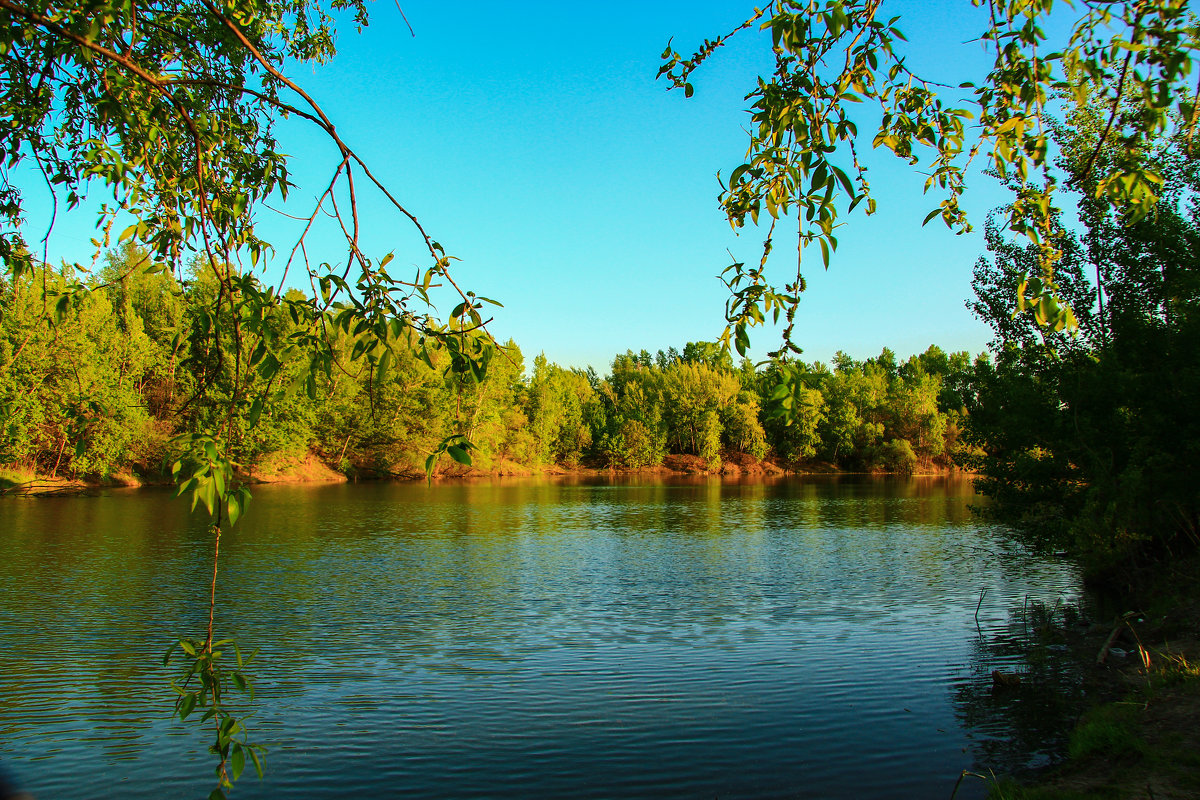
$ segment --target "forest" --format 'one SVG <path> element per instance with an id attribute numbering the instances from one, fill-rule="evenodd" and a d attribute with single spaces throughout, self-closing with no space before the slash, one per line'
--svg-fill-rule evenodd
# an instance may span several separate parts
<path id="1" fill-rule="evenodd" d="M 790 371 L 800 370 L 802 387 L 788 397 L 786 414 L 777 391 L 780 362 L 757 366 L 712 342 L 694 342 L 665 351 L 616 354 L 608 375 L 556 365 L 537 355 L 529 366 L 517 342 L 498 347 L 483 380 L 466 379 L 445 368 L 442 354 L 398 347 L 385 370 L 348 358 L 362 338 L 343 334 L 336 340 L 334 367 L 313 380 L 297 379 L 298 369 L 275 380 L 281 388 L 251 421 L 248 412 L 237 416 L 234 459 L 244 476 L 279 476 L 311 456 L 350 478 L 424 477 L 424 461 L 446 437 L 461 432 L 473 446 L 471 464 L 481 471 L 508 472 L 548 468 L 659 468 L 669 455 L 686 456 L 673 463 L 691 471 L 719 471 L 725 463 L 756 464 L 767 458 L 779 468 L 900 472 L 947 467 L 962 448 L 961 431 L 971 376 L 977 366 L 966 352 L 947 354 L 936 346 L 900 362 L 891 350 L 860 362 L 839 352 L 832 364 L 785 362 Z M 89 276 L 40 268 L 3 287 L 0 297 L 0 391 L 5 413 L 0 459 L 12 479 L 36 476 L 94 481 L 140 482 L 162 480 L 177 435 L 213 428 L 231 383 L 229 364 L 252 361 L 253 352 L 235 352 L 230 337 L 216 338 L 204 331 L 213 288 L 209 270 L 194 268 L 191 281 L 179 283 L 141 247 L 128 243 L 107 253 L 103 268 Z M 284 342 L 299 326 L 281 307 L 269 323 Z M 264 391 L 266 382 L 258 372 L 251 373 L 244 391 Z M 302 291 L 289 290 L 287 300 L 304 306 L 313 303 Z M 64 290 L 81 280 L 91 290 L 73 297 Z M 260 354 L 257 363 L 287 357 L 281 352 Z M 447 455 L 437 469 L 453 471 L 456 463 Z M 204 404 L 194 400 L 201 388 L 210 393 Z"/>

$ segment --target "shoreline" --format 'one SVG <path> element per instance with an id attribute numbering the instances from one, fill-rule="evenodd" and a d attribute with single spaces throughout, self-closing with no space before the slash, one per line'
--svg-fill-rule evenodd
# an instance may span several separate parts
<path id="1" fill-rule="evenodd" d="M 826 462 L 812 462 L 788 468 L 768 460 L 758 461 L 744 454 L 732 454 L 713 470 L 696 456 L 673 454 L 665 457 L 663 464 L 638 468 L 552 465 L 548 466 L 531 466 L 504 461 L 489 469 L 453 464 L 435 471 L 432 478 L 437 481 L 459 481 L 517 477 L 524 478 L 654 476 L 662 477 L 773 478 L 812 476 L 937 477 L 972 476 L 972 472 L 953 466 L 931 465 L 909 472 L 846 470 Z M 310 452 L 303 458 L 261 467 L 238 475 L 246 486 L 285 484 L 321 484 L 363 482 L 412 482 L 426 479 L 424 471 L 409 467 L 399 471 L 374 470 L 351 476 L 331 469 Z M 168 475 L 138 475 L 131 472 L 120 472 L 104 478 L 88 479 L 41 476 L 9 472 L 25 480 L 16 480 L 0 477 L 0 497 L 43 497 L 76 495 L 106 489 L 167 488 L 175 485 Z"/>
<path id="2" fill-rule="evenodd" d="M 1084 631 L 1066 621 L 1048 621 L 1041 633 L 1042 643 L 1055 642 L 1070 649 L 1080 668 L 1086 700 L 1074 726 L 1068 733 L 1062 758 L 1052 765 L 993 781 L 989 797 L 1011 800 L 1100 797 L 1116 800 L 1200 797 L 1200 728 L 1195 724 L 1200 715 L 1200 598 L 1194 588 L 1200 584 L 1200 557 L 1194 556 L 1158 564 L 1104 605 L 1120 608 L 1111 621 L 1094 620 Z"/>

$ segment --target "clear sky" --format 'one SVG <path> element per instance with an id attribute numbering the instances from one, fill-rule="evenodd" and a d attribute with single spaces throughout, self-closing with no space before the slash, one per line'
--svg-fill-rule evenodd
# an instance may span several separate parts
<path id="1" fill-rule="evenodd" d="M 738 24 L 753 4 L 721 2 L 491 3 L 403 0 L 403 8 L 417 35 L 411 36 L 394 2 L 375 3 L 370 27 L 360 34 L 342 27 L 337 58 L 328 66 L 294 66 L 289 73 L 324 106 L 345 139 L 458 262 L 453 274 L 464 287 L 502 301 L 491 329 L 498 339 L 515 338 L 529 360 L 540 351 L 559 364 L 606 369 L 614 353 L 630 348 L 654 350 L 720 335 L 725 291 L 715 277 L 730 261 L 727 249 L 740 260 L 758 261 L 763 233 L 752 229 L 735 236 L 718 207 L 716 173 L 738 165 L 747 145 L 744 95 L 771 64 L 762 34 L 742 35 L 697 73 L 691 100 L 655 80 L 660 54 L 671 36 L 682 53 Z M 841 246 L 826 274 L 816 251 L 805 256 L 808 283 L 794 337 L 809 359 L 827 360 L 839 349 L 863 359 L 890 345 L 902 357 L 936 343 L 948 350 L 982 350 L 989 332 L 964 309 L 973 263 L 981 253 L 985 213 L 1005 199 L 991 179 L 975 173 L 966 203 L 979 232 L 958 238 L 937 221 L 921 229 L 921 221 L 938 200 L 921 194 L 922 177 L 911 173 L 887 152 L 875 151 L 868 161 L 881 211 L 871 219 L 856 211 L 840 234 Z M 910 44 L 910 66 L 954 85 L 989 65 L 978 43 L 964 44 L 983 28 L 977 11 L 965 2 L 897 3 Z M 279 132 L 297 187 L 287 209 L 299 213 L 326 186 L 337 160 L 331 147 L 306 123 L 288 121 Z M 428 263 L 408 223 L 358 180 L 366 252 L 378 256 L 394 249 L 396 267 Z M 795 220 L 783 224 L 772 262 L 780 283 L 796 269 Z M 259 219 L 266 237 L 285 253 L 296 231 L 266 211 Z M 310 256 L 343 260 L 330 230 L 309 242 Z M 66 253 L 68 242 L 93 233 L 65 223 L 54 240 Z M 775 346 L 777 337 L 764 330 L 754 338 L 756 356 Z"/>

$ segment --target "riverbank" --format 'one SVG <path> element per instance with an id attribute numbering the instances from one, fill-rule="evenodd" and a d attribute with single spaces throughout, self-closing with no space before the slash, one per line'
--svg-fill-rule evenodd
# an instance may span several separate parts
<path id="1" fill-rule="evenodd" d="M 1200 797 L 1200 644 L 1200 558 L 1193 557 L 1161 565 L 1152 573 L 1141 575 L 1124 597 L 1102 603 L 1109 608 L 1123 608 L 1107 622 L 1081 628 L 1064 620 L 1046 630 L 1069 646 L 1079 665 L 1088 704 L 1070 733 L 1065 761 L 1035 773 L 1001 781 L 993 787 L 990 797 L 1000 800 L 1044 800 L 1100 797 L 1112 800 L 1157 800 Z"/>
<path id="2" fill-rule="evenodd" d="M 435 467 L 433 478 L 453 480 L 510 477 L 599 477 L 619 475 L 674 476 L 767 477 L 793 475 L 878 475 L 901 474 L 919 477 L 971 474 L 956 467 L 934 463 L 919 464 L 913 472 L 893 473 L 881 470 L 866 472 L 843 469 L 829 462 L 813 461 L 796 464 L 781 464 L 769 458 L 760 460 L 745 453 L 726 451 L 715 466 L 696 455 L 674 454 L 665 456 L 662 464 L 635 468 L 602 466 L 585 464 L 527 465 L 504 459 L 497 459 L 485 468 L 464 465 L 445 459 Z M 427 479 L 423 467 L 414 463 L 396 465 L 389 469 L 357 470 L 348 475 L 333 469 L 315 453 L 280 455 L 239 474 L 240 479 L 249 485 L 296 483 L 334 483 L 352 481 L 414 481 Z M 83 493 L 108 488 L 160 487 L 174 485 L 169 475 L 153 473 L 140 475 L 127 471 L 104 477 L 73 478 L 41 476 L 25 470 L 0 470 L 0 496 L 51 496 Z"/>

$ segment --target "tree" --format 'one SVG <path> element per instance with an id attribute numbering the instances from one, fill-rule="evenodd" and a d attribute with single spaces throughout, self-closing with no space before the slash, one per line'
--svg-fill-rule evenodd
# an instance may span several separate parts
<path id="1" fill-rule="evenodd" d="M 771 0 L 727 34 L 708 40 L 686 59 L 668 43 L 659 75 L 691 97 L 693 73 L 729 39 L 755 27 L 770 32 L 775 71 L 749 90 L 750 140 L 746 158 L 721 181 L 720 203 L 734 229 L 770 216 L 763 253 L 756 267 L 737 262 L 727 268 L 724 279 L 730 291 L 723 342 L 745 355 L 751 327 L 784 316 L 783 344 L 771 357 L 796 349 L 790 339 L 799 298 L 806 286 L 802 268 L 783 282 L 769 276 L 767 269 L 776 223 L 795 209 L 801 248 L 816 243 L 826 268 L 836 247 L 840 216 L 862 206 L 868 214 L 875 212 L 859 125 L 878 125 L 869 146 L 889 150 L 925 177 L 924 187 L 943 196 L 924 221 L 940 218 L 949 228 L 963 233 L 971 225 L 958 201 L 968 185 L 968 167 L 980 161 L 1015 192 L 1003 226 L 1037 248 L 1036 267 L 1017 285 L 1016 305 L 1031 311 L 1038 324 L 1058 330 L 1073 328 L 1076 320 L 1057 281 L 1055 267 L 1062 254 L 1056 191 L 1062 180 L 1050 150 L 1051 114 L 1056 107 L 1096 109 L 1096 135 L 1079 155 L 1070 180 L 1089 186 L 1102 207 L 1113 208 L 1128 223 L 1147 218 L 1162 195 L 1163 174 L 1138 154 L 1167 131 L 1178 132 L 1186 158 L 1194 153 L 1200 98 L 1193 75 L 1200 34 L 1185 0 L 1144 0 L 1080 5 L 1067 35 L 1050 42 L 1047 30 L 1056 29 L 1065 12 L 1047 0 L 975 0 L 990 12 L 979 38 L 995 55 L 987 74 L 957 76 L 963 92 L 913 73 L 906 65 L 899 19 L 881 0 Z"/>
<path id="2" fill-rule="evenodd" d="M 569 370 L 548 363 L 543 353 L 536 358 L 527 396 L 526 414 L 538 449 L 539 463 L 548 464 L 564 463 L 575 465 L 592 445 L 592 429 L 588 422 L 592 409 L 598 402 L 587 374 L 579 370 Z"/>
<path id="3" fill-rule="evenodd" d="M 50 5 L 0 0 L 1 154 L 9 168 L 0 172 L 0 255 L 5 289 L 19 295 L 33 278 L 41 283 L 39 317 L 55 325 L 104 298 L 87 299 L 96 288 L 67 269 L 55 281 L 33 252 L 23 224 L 26 187 L 12 181 L 33 169 L 54 198 L 56 216 L 59 205 L 77 208 L 90 187 L 105 186 L 112 201 L 102 207 L 96 254 L 112 243 L 113 224 L 122 224 L 116 243 L 137 242 L 179 283 L 205 276 L 191 306 L 186 345 L 173 349 L 198 377 L 187 398 L 170 398 L 196 421 L 176 439 L 173 472 L 181 493 L 204 505 L 212 518 L 213 558 L 209 624 L 202 640 L 181 639 L 183 658 L 176 710 L 181 719 L 202 708 L 215 729 L 219 798 L 250 760 L 258 768 L 260 750 L 246 741 L 243 726 L 221 703 L 223 687 L 246 688 L 240 655 L 236 668 L 225 668 L 212 626 L 220 535 L 235 523 L 249 497 L 233 466 L 264 411 L 303 393 L 316 400 L 319 380 L 360 362 L 373 385 L 384 385 L 399 349 L 410 349 L 432 365 L 431 350 L 446 353 L 444 367 L 454 380 L 482 381 L 495 348 L 480 312 L 486 301 L 460 289 L 449 272 L 450 256 L 376 178 L 309 95 L 281 72 L 286 61 L 321 62 L 335 55 L 331 12 L 348 12 L 359 27 L 368 22 L 364 0 L 200 1 L 150 5 L 114 0 Z M 260 272 L 272 250 L 256 233 L 255 220 L 269 199 L 286 197 L 290 185 L 287 161 L 274 140 L 273 126 L 285 114 L 308 121 L 326 135 L 339 155 L 282 272 L 299 258 L 313 287 L 314 297 L 287 297 Z M 417 234 L 428 260 L 412 281 L 398 281 L 386 271 L 392 254 L 371 258 L 359 248 L 356 180 L 373 186 Z M 333 214 L 345 235 L 344 262 L 311 264 L 303 240 L 321 214 Z M 445 284 L 456 302 L 444 323 L 429 316 L 430 290 Z M 470 444 L 457 432 L 435 445 L 429 468 L 441 451 L 468 463 Z M 75 417 L 88 437 L 103 436 L 105 413 L 77 407 Z M 24 369 L 33 352 L 19 342 L 0 366 L 0 376 Z M 14 395 L 0 396 L 6 430 L 13 428 Z M 339 333 L 355 339 L 347 352 L 338 347 Z M 294 326 L 283 334 L 279 315 L 289 316 Z M 60 358 L 70 361 L 69 349 L 55 345 Z M 115 354 L 127 370 L 131 353 Z M 119 286 L 133 273 L 113 278 Z"/>
<path id="4" fill-rule="evenodd" d="M 815 455 L 821 441 L 819 431 L 826 418 L 827 403 L 821 389 L 812 384 L 824 385 L 827 374 L 814 371 L 804 364 L 778 361 L 768 367 L 764 387 L 771 387 L 763 403 L 767 411 L 766 432 L 768 440 L 782 459 L 792 464 Z"/>
<path id="5" fill-rule="evenodd" d="M 4 408 L 4 434 L 0 441 L 0 460 L 26 465 L 44 474 L 107 478 L 132 459 L 132 454 L 153 437 L 151 420 L 140 401 L 138 388 L 152 370 L 149 342 L 137 317 L 128 308 L 116 310 L 105 292 L 86 293 L 65 308 L 56 326 L 42 324 L 43 286 L 59 287 L 76 279 L 72 270 L 50 275 L 40 265 L 9 287 L 2 305 L 10 311 L 0 321 L 0 366 L 0 394 Z"/>
<path id="6" fill-rule="evenodd" d="M 721 422 L 724 440 L 729 448 L 735 451 L 744 452 L 760 460 L 766 455 L 768 449 L 766 434 L 760 421 L 761 411 L 760 402 L 757 394 L 744 389 L 739 392 L 736 401 L 721 411 Z"/>
<path id="7" fill-rule="evenodd" d="M 1079 303 L 1091 302 L 1088 315 L 1081 314 L 1079 335 L 1069 341 L 1043 340 L 1008 322 L 989 299 L 1016 277 L 1029 253 L 1003 245 L 993 249 L 994 262 L 977 269 L 975 310 L 997 331 L 996 363 L 981 362 L 976 369 L 976 389 L 969 401 L 967 439 L 981 449 L 973 463 L 983 473 L 982 490 L 993 497 L 991 512 L 1018 524 L 1038 541 L 1084 556 L 1092 576 L 1116 577 L 1138 563 L 1195 550 L 1200 519 L 1200 494 L 1191 478 L 1200 467 L 1194 397 L 1200 389 L 1195 353 L 1200 344 L 1200 222 L 1195 201 L 1200 182 L 1185 156 L 1185 135 L 1142 152 L 1147 170 L 1165 176 L 1157 216 L 1123 225 L 1085 193 L 1081 201 L 1086 228 L 1075 247 Z M 1061 165 L 1079 191 L 1092 191 L 1082 172 L 1102 132 L 1091 122 L 1092 114 L 1079 114 L 1055 132 L 1062 146 Z M 1082 280 L 1083 264 L 1092 260 L 1098 282 L 1094 288 Z"/>
<path id="8" fill-rule="evenodd" d="M 732 358 L 728 350 L 713 342 L 690 342 L 685 345 L 681 358 L 685 362 L 707 366 L 714 370 L 721 371 L 733 371 L 733 363 Z"/>
<path id="9" fill-rule="evenodd" d="M 740 383 L 731 372 L 717 370 L 705 364 L 683 360 L 671 365 L 663 374 L 664 416 L 668 433 L 668 442 L 674 446 L 674 452 L 689 453 L 701 456 L 711 464 L 718 459 L 721 431 L 720 412 L 732 405 L 740 389 Z"/>

